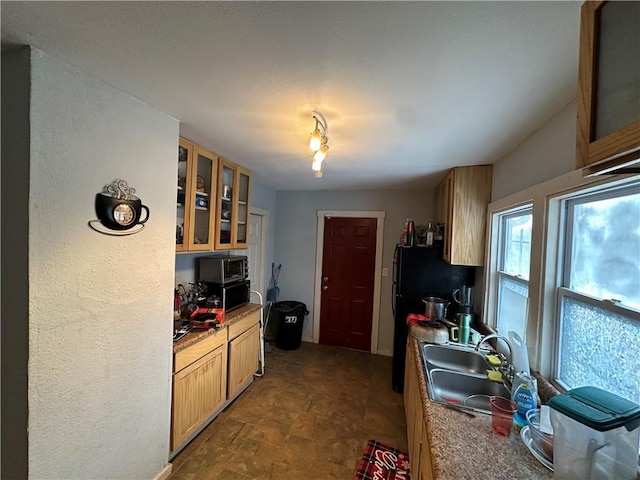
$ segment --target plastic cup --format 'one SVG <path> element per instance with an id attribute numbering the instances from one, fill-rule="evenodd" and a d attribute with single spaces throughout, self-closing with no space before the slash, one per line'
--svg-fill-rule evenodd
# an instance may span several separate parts
<path id="1" fill-rule="evenodd" d="M 492 412 L 492 429 L 496 434 L 504 436 L 509 436 L 512 428 L 513 421 L 513 417 L 517 409 L 516 403 L 507 398 L 499 396 L 492 396 L 489 398 Z"/>

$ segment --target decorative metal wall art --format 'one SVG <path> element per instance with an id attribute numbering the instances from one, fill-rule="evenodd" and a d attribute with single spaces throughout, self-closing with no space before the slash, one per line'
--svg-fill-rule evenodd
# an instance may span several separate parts
<path id="1" fill-rule="evenodd" d="M 149 218 L 149 208 L 142 204 L 141 199 L 135 196 L 135 188 L 129 187 L 127 181 L 120 179 L 116 179 L 110 184 L 104 186 L 103 191 L 95 195 L 95 209 L 98 219 L 89 221 L 88 226 L 99 233 L 117 236 L 130 235 L 141 231 Z M 141 219 L 143 210 L 146 215 Z"/>

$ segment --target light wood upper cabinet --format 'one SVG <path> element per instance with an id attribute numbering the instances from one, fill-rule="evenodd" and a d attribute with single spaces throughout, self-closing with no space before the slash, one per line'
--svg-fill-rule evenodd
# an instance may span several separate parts
<path id="1" fill-rule="evenodd" d="M 640 2 L 587 1 L 582 5 L 581 20 L 577 107 L 577 168 L 584 168 L 585 175 L 608 173 L 639 173 L 640 166 Z"/>
<path id="2" fill-rule="evenodd" d="M 181 137 L 179 141 L 178 164 L 178 189 L 176 237 L 176 251 L 209 251 L 213 249 L 214 243 L 214 217 L 217 180 L 217 167 L 218 157 L 213 153 Z"/>
<path id="3" fill-rule="evenodd" d="M 251 172 L 226 159 L 220 158 L 218 170 L 218 191 L 215 248 L 219 250 L 248 248 L 248 234 L 249 212 L 251 197 Z"/>
<path id="4" fill-rule="evenodd" d="M 180 137 L 178 150 L 177 195 L 176 232 L 176 252 L 187 251 L 187 238 L 184 233 L 188 234 L 190 209 L 191 205 L 187 200 L 190 196 L 187 192 L 187 179 L 190 178 L 190 166 L 193 162 L 193 153 L 195 148 L 194 144 Z"/>
<path id="5" fill-rule="evenodd" d="M 452 265 L 482 266 L 484 262 L 486 220 L 487 206 L 491 199 L 492 166 L 482 166 L 456 167 L 450 172 L 436 189 L 436 204 L 438 209 L 437 220 L 445 223 L 444 242 L 444 259 Z"/>
<path id="6" fill-rule="evenodd" d="M 250 197 L 251 173 L 246 169 L 239 167 L 237 171 L 236 189 L 238 193 L 237 198 L 238 203 L 237 210 L 235 231 L 236 235 L 235 242 L 235 248 L 248 248 L 249 236 L 249 221 Z"/>
<path id="7" fill-rule="evenodd" d="M 214 153 L 184 138 L 179 138 L 176 228 L 176 252 L 191 252 L 248 248 L 249 234 L 248 230 L 251 199 L 251 172 L 228 160 L 219 157 Z"/>

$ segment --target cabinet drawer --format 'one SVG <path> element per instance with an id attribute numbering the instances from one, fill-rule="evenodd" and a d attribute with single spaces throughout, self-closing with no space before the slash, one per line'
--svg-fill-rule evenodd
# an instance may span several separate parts
<path id="1" fill-rule="evenodd" d="M 228 337 L 229 341 L 235 338 L 247 330 L 255 324 L 259 323 L 260 319 L 260 311 L 259 309 L 250 314 L 246 317 L 232 324 L 228 328 Z"/>
<path id="2" fill-rule="evenodd" d="M 174 372 L 178 372 L 200 358 L 216 348 L 226 343 L 226 329 L 223 328 L 215 333 L 201 340 L 197 343 L 187 348 L 176 353 L 174 357 Z"/>

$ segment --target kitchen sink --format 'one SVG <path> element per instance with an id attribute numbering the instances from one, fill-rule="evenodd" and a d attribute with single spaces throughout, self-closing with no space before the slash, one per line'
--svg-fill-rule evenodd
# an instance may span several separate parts
<path id="1" fill-rule="evenodd" d="M 502 384 L 488 380 L 486 376 L 482 377 L 478 375 L 470 374 L 435 368 L 429 371 L 430 389 L 429 393 L 432 400 L 441 403 L 451 403 L 465 406 L 465 402 L 468 398 L 466 405 L 475 410 L 484 413 L 491 413 L 491 408 L 489 402 L 489 397 L 495 395 L 510 398 L 509 390 Z"/>
<path id="2" fill-rule="evenodd" d="M 427 377 L 427 387 L 430 399 L 435 402 L 465 405 L 478 412 L 487 414 L 491 413 L 489 397 L 495 395 L 510 398 L 510 391 L 501 383 L 493 382 L 488 379 L 486 371 L 495 369 L 486 362 L 483 354 L 472 349 L 458 346 L 428 344 L 421 342 L 420 349 L 424 367 Z"/>
<path id="3" fill-rule="evenodd" d="M 421 349 L 423 358 L 428 369 L 438 368 L 463 372 L 485 375 L 487 370 L 491 368 L 482 354 L 468 349 L 464 350 L 435 344 L 422 344 Z"/>

